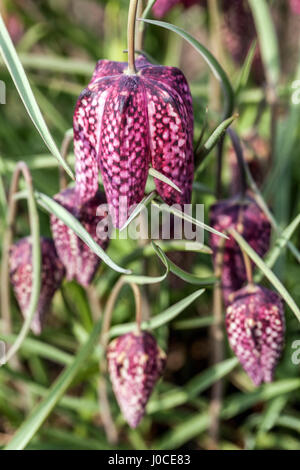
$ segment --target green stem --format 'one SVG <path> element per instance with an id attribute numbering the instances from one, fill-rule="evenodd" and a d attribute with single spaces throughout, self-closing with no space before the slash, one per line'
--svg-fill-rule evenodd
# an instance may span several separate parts
<path id="1" fill-rule="evenodd" d="M 221 239 L 219 243 L 215 261 L 215 276 L 219 278 L 219 282 L 215 284 L 213 296 L 213 317 L 214 321 L 211 328 L 212 352 L 212 364 L 214 365 L 224 361 L 224 344 L 223 321 L 223 309 L 222 294 L 221 279 L 224 261 L 224 254 L 225 240 Z M 218 448 L 220 421 L 220 414 L 222 406 L 223 392 L 223 384 L 222 380 L 218 380 L 213 385 L 211 391 L 210 414 L 210 422 L 209 433 L 211 441 L 211 446 L 214 450 Z"/>
<path id="2" fill-rule="evenodd" d="M 20 332 L 15 342 L 8 352 L 6 358 L 6 362 L 10 360 L 18 350 L 22 344 L 28 333 L 36 310 L 40 294 L 41 278 L 41 263 L 40 240 L 39 222 L 32 183 L 31 175 L 25 162 L 19 162 L 16 167 L 12 179 L 9 195 L 6 230 L 4 235 L 3 248 L 1 267 L 1 308 L 6 332 L 10 333 L 11 329 L 10 297 L 9 266 L 9 251 L 13 241 L 14 226 L 17 210 L 17 202 L 14 197 L 18 187 L 20 175 L 22 174 L 24 178 L 27 191 L 27 196 L 32 248 L 32 288 L 28 310 L 25 313 L 25 319 Z"/>
<path id="3" fill-rule="evenodd" d="M 73 139 L 73 129 L 69 129 L 65 134 L 62 142 L 61 149 L 61 155 L 64 161 L 67 161 L 67 158 L 69 147 Z M 67 188 L 68 182 L 65 170 L 60 166 L 59 169 L 59 181 L 60 189 L 61 191 L 66 189 Z"/>
<path id="4" fill-rule="evenodd" d="M 136 19 L 138 0 L 130 0 L 129 10 L 128 17 L 128 27 L 127 31 L 128 45 L 128 73 L 131 75 L 135 75 L 137 72 L 135 65 L 135 37 Z"/>
<path id="5" fill-rule="evenodd" d="M 136 40 L 136 51 L 141 50 L 143 50 L 144 40 L 144 24 L 143 22 L 139 22 L 137 29 Z M 143 0 L 139 0 L 138 2 L 137 13 L 137 18 L 138 18 L 142 17 L 143 11 Z"/>

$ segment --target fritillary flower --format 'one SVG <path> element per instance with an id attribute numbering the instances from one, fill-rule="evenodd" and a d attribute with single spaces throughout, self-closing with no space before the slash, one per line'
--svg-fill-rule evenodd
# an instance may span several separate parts
<path id="1" fill-rule="evenodd" d="M 94 196 L 98 187 L 98 175 L 100 167 L 103 182 L 114 225 L 122 228 L 128 217 L 130 208 L 139 203 L 144 196 L 145 187 L 150 162 L 154 168 L 172 180 L 181 189 L 181 193 L 155 178 L 156 187 L 159 194 L 167 204 L 190 204 L 194 169 L 193 156 L 193 117 L 192 100 L 188 84 L 182 72 L 176 68 L 153 65 L 141 56 L 135 63 L 137 74 L 128 74 L 128 63 L 102 60 L 98 62 L 90 83 L 79 97 L 74 116 L 74 145 L 76 160 L 76 190 L 82 202 L 86 202 Z"/>
<path id="2" fill-rule="evenodd" d="M 230 345 L 247 373 L 254 383 L 257 386 L 264 382 L 270 382 L 273 380 L 275 369 L 283 349 L 285 326 L 283 303 L 277 293 L 257 285 L 248 285 L 234 294 L 234 302 L 227 308 L 226 319 L 226 326 Z"/>
<path id="3" fill-rule="evenodd" d="M 166 358 L 165 354 L 159 347 L 155 339 L 150 333 L 144 331 L 140 333 L 131 333 L 125 334 L 112 341 L 108 346 L 107 355 L 109 373 L 115 395 L 123 415 L 130 427 L 136 428 L 144 415 L 146 406 L 155 384 L 161 376 L 165 366 Z"/>
<path id="4" fill-rule="evenodd" d="M 75 233 L 58 218 L 51 213 L 51 225 L 52 233 L 56 249 L 59 257 L 65 267 L 67 280 L 75 280 L 85 288 L 91 283 L 100 264 L 101 260 Z M 85 203 L 80 205 L 78 197 L 74 188 L 68 188 L 55 196 L 54 199 L 58 202 L 73 215 L 74 215 L 97 243 L 105 250 L 108 246 L 109 240 L 108 234 L 101 232 L 101 238 L 98 237 L 97 228 L 104 216 L 97 215 L 97 209 L 102 205 L 106 204 L 105 194 L 99 191 L 96 192 L 95 196 Z"/>
<path id="5" fill-rule="evenodd" d="M 61 284 L 64 274 L 64 268 L 57 255 L 53 241 L 47 238 L 41 238 L 41 285 L 40 296 L 37 308 L 31 327 L 35 334 L 40 334 L 42 330 L 44 319 L 54 294 Z M 11 247 L 9 260 L 10 272 L 10 277 L 14 292 L 22 313 L 25 316 L 30 303 L 32 284 L 32 245 L 29 237 L 20 240 Z"/>

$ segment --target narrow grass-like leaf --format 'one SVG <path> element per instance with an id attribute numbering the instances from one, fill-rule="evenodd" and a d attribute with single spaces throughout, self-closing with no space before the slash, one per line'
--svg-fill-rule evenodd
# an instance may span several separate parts
<path id="1" fill-rule="evenodd" d="M 50 388 L 46 397 L 34 408 L 29 416 L 25 420 L 6 447 L 5 450 L 23 450 L 39 429 L 70 385 L 80 369 L 86 362 L 99 338 L 102 326 L 102 320 L 99 320 L 95 325 L 91 333 L 88 338 L 87 342 L 83 345 L 71 364 L 67 366 Z"/>
<path id="2" fill-rule="evenodd" d="M 153 205 L 162 211 L 164 211 L 172 214 L 197 226 L 202 228 L 223 238 L 228 239 L 228 236 L 216 230 L 200 221 L 185 213 L 171 206 L 169 206 L 165 204 L 160 204 L 155 201 L 152 201 L 152 205 Z"/>
<path id="3" fill-rule="evenodd" d="M 300 223 L 300 213 L 282 232 L 278 239 L 277 239 L 275 244 L 273 248 L 269 252 L 265 258 L 265 264 L 271 269 L 276 262 L 282 251 L 285 247 Z M 259 282 L 263 277 L 262 273 L 258 273 L 255 277 L 256 282 Z"/>
<path id="4" fill-rule="evenodd" d="M 17 89 L 27 111 L 42 138 L 52 154 L 60 163 L 70 177 L 74 179 L 72 171 L 62 157 L 52 137 L 41 113 L 32 91 L 26 75 L 4 23 L 1 14 L 0 17 L 0 51 Z"/>
<path id="5" fill-rule="evenodd" d="M 235 94 L 237 97 L 239 93 L 246 87 L 250 74 L 256 50 L 257 45 L 257 41 L 255 40 L 254 40 L 249 50 L 243 66 L 236 86 Z"/>
<path id="6" fill-rule="evenodd" d="M 152 242 L 154 248 L 157 255 L 161 260 L 164 264 L 168 266 L 170 271 L 175 275 L 186 282 L 192 284 L 204 287 L 212 286 L 216 283 L 218 279 L 214 277 L 206 278 L 200 278 L 183 270 L 169 259 L 159 247 L 159 246 Z"/>
<path id="7" fill-rule="evenodd" d="M 19 58 L 24 67 L 31 69 L 44 70 L 55 73 L 61 73 L 65 74 L 76 75 L 76 74 L 85 76 L 90 77 L 93 72 L 95 67 L 95 63 L 93 62 L 84 61 L 61 56 L 36 54 L 20 53 Z"/>
<path id="8" fill-rule="evenodd" d="M 208 164 L 210 160 L 208 156 L 219 141 L 219 140 L 226 130 L 238 116 L 236 113 L 235 115 L 224 121 L 217 127 L 208 139 L 203 145 L 199 152 L 199 158 L 201 162 L 196 171 L 195 180 L 197 180 L 197 176 L 205 169 Z"/>
<path id="9" fill-rule="evenodd" d="M 225 107 L 224 118 L 228 118 L 232 114 L 234 107 L 234 92 L 232 88 L 231 84 L 223 68 L 207 48 L 206 48 L 199 42 L 193 37 L 182 29 L 172 24 L 160 21 L 152 20 L 141 19 L 141 21 L 161 27 L 169 30 L 179 35 L 186 40 L 189 44 L 193 46 L 196 50 L 204 59 L 207 63 L 211 69 L 216 78 L 220 81 L 225 97 Z"/>
<path id="10" fill-rule="evenodd" d="M 117 265 L 93 239 L 80 223 L 70 212 L 65 209 L 58 203 L 46 195 L 39 192 L 35 192 L 36 197 L 38 204 L 51 214 L 52 213 L 62 221 L 66 225 L 73 230 L 80 239 L 84 241 L 90 249 L 110 267 L 114 270 L 123 274 L 128 274 L 132 271 L 123 268 Z"/>
<path id="11" fill-rule="evenodd" d="M 152 192 L 143 198 L 141 202 L 137 205 L 127 220 L 120 230 L 121 233 L 125 228 L 127 228 L 130 223 L 141 213 L 143 209 L 147 207 L 155 197 L 156 195 L 156 191 L 152 191 Z"/>
<path id="12" fill-rule="evenodd" d="M 73 359 L 71 355 L 53 346 L 41 341 L 34 338 L 27 338 L 21 343 L 20 352 L 24 352 L 24 354 L 32 355 L 36 355 L 43 358 L 56 362 L 60 364 L 67 365 L 71 363 Z M 18 336 L 12 334 L 8 335 L 0 334 L 0 339 L 8 343 L 14 343 L 17 337 Z"/>
<path id="13" fill-rule="evenodd" d="M 228 230 L 240 246 L 242 250 L 244 250 L 261 271 L 262 271 L 267 278 L 286 302 L 294 313 L 300 322 L 300 312 L 298 307 L 295 302 L 281 282 L 265 263 L 257 254 L 252 248 L 246 241 L 235 229 L 232 228 Z"/>
<path id="14" fill-rule="evenodd" d="M 211 255 L 212 253 L 211 248 L 199 242 L 190 241 L 182 240 L 173 240 L 167 241 L 155 240 L 155 244 L 159 246 L 164 252 L 173 251 L 201 252 L 202 253 Z M 151 256 L 156 252 L 152 244 L 144 247 L 142 250 L 144 256 Z"/>
<path id="15" fill-rule="evenodd" d="M 167 177 L 158 171 L 151 167 L 150 169 L 149 167 L 149 173 L 152 177 L 157 179 L 168 185 L 180 193 L 182 193 L 182 192 L 178 186 L 171 180 Z"/>
<path id="16" fill-rule="evenodd" d="M 184 404 L 196 397 L 205 390 L 211 386 L 211 385 L 227 375 L 237 366 L 239 362 L 237 358 L 230 358 L 211 367 L 193 378 L 179 391 L 170 391 L 165 394 L 160 395 L 158 399 L 150 401 L 147 409 L 149 413 L 159 412 L 166 409 L 170 409 Z"/>
<path id="17" fill-rule="evenodd" d="M 128 281 L 129 282 L 133 282 L 140 285 L 159 283 L 166 279 L 167 276 L 170 270 L 170 268 L 169 263 L 164 254 L 162 250 L 152 242 L 153 247 L 156 253 L 156 254 L 160 253 L 160 258 L 162 261 L 166 269 L 164 274 L 160 276 L 153 276 L 134 275 L 124 276 L 124 279 Z"/>
<path id="18" fill-rule="evenodd" d="M 214 318 L 211 316 L 207 317 L 199 317 L 178 321 L 172 324 L 172 328 L 176 330 L 186 330 L 202 328 L 210 326 L 214 324 Z"/>
<path id="19" fill-rule="evenodd" d="M 152 318 L 147 322 L 142 322 L 141 327 L 142 329 L 146 329 L 153 330 L 167 324 L 173 320 L 183 311 L 191 304 L 205 292 L 204 288 L 196 291 L 180 301 L 168 308 L 166 310 Z M 132 331 L 136 328 L 136 322 L 114 326 L 109 330 L 109 337 L 114 337 Z"/>
<path id="20" fill-rule="evenodd" d="M 226 400 L 220 415 L 222 419 L 230 419 L 245 411 L 257 403 L 267 401 L 278 396 L 294 391 L 298 390 L 300 386 L 300 379 L 289 379 L 265 385 L 261 387 L 253 392 L 247 394 L 243 393 L 239 394 L 235 394 Z M 207 411 L 201 414 L 197 414 L 191 418 L 180 424 L 160 438 L 159 441 L 155 442 L 152 448 L 158 450 L 175 449 L 183 445 L 190 440 L 207 430 L 210 422 L 210 416 Z"/>
<path id="21" fill-rule="evenodd" d="M 279 80 L 280 72 L 279 50 L 277 37 L 274 24 L 268 4 L 266 0 L 249 0 L 249 4 L 252 11 L 259 39 L 260 48 L 268 83 L 273 86 L 276 86 Z"/>
<path id="22" fill-rule="evenodd" d="M 272 429 L 286 404 L 288 400 L 288 396 L 279 396 L 272 400 L 271 400 L 266 409 L 262 417 L 262 420 L 259 427 L 259 432 L 268 432 Z"/>

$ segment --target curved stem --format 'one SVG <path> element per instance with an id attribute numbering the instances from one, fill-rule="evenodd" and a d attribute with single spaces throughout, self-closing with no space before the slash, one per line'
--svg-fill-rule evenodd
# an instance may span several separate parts
<path id="1" fill-rule="evenodd" d="M 61 155 L 64 160 L 67 161 L 67 157 L 70 144 L 72 142 L 73 138 L 73 129 L 69 129 L 65 134 L 62 142 L 61 149 Z M 68 184 L 68 182 L 65 170 L 60 166 L 59 169 L 59 183 L 60 189 L 61 191 L 66 189 Z"/>
<path id="2" fill-rule="evenodd" d="M 136 19 L 138 0 L 130 0 L 129 10 L 128 15 L 128 27 L 127 31 L 128 45 L 128 72 L 131 76 L 137 73 L 135 65 L 135 37 Z"/>
<path id="3" fill-rule="evenodd" d="M 251 261 L 249 257 L 245 251 L 243 249 L 242 251 L 244 262 L 246 273 L 248 283 L 252 285 L 254 283 L 253 280 L 253 273 Z"/>
<path id="4" fill-rule="evenodd" d="M 13 175 L 9 193 L 7 220 L 4 236 L 1 267 L 1 307 L 6 331 L 8 334 L 11 330 L 10 298 L 9 265 L 9 251 L 13 241 L 14 225 L 17 209 L 17 202 L 14 197 L 18 187 L 20 175 L 22 174 L 24 178 L 27 190 L 27 195 L 32 247 L 32 286 L 29 306 L 25 314 L 25 319 L 20 332 L 15 342 L 8 352 L 6 358 L 6 362 L 17 352 L 28 333 L 35 313 L 39 298 L 41 282 L 41 260 L 40 239 L 39 222 L 30 172 L 25 162 L 19 162 L 17 165 Z"/>
<path id="5" fill-rule="evenodd" d="M 126 283 L 130 285 L 134 295 L 136 308 L 136 316 L 137 330 L 140 331 L 140 329 L 142 318 L 142 303 L 140 291 L 137 284 L 127 281 L 122 275 L 114 286 L 108 299 L 106 305 L 103 316 L 103 323 L 100 342 L 104 350 L 106 349 L 109 337 L 108 333 L 110 326 L 114 307 L 120 292 L 122 288 Z"/>
<path id="6" fill-rule="evenodd" d="M 224 337 L 222 325 L 223 321 L 223 306 L 222 297 L 221 278 L 224 260 L 224 249 L 225 241 L 224 239 L 220 239 L 215 261 L 215 276 L 219 278 L 220 282 L 216 283 L 214 287 L 213 300 L 213 312 L 214 322 L 211 328 L 212 352 L 212 364 L 214 365 L 222 361 L 224 357 Z M 217 449 L 218 447 L 220 420 L 220 413 L 222 405 L 223 391 L 223 380 L 219 380 L 214 383 L 211 390 L 210 415 L 210 419 L 209 436 L 210 434 L 212 448 Z"/>
<path id="7" fill-rule="evenodd" d="M 144 23 L 140 21 L 137 27 L 136 42 L 136 50 L 143 50 L 144 38 Z M 137 11 L 137 18 L 141 18 L 143 13 L 143 0 L 139 0 L 138 2 Z"/>

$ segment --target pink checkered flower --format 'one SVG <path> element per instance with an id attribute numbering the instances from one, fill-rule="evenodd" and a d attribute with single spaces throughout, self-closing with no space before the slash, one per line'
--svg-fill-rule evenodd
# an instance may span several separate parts
<path id="1" fill-rule="evenodd" d="M 83 286 L 86 287 L 91 283 L 100 264 L 101 260 L 76 234 L 57 217 L 51 214 L 51 225 L 52 233 L 56 249 L 59 257 L 66 269 L 66 276 L 69 281 L 74 279 Z M 97 228 L 105 214 L 105 207 L 106 201 L 105 194 L 99 191 L 90 200 L 83 204 L 80 204 L 78 196 L 74 188 L 68 188 L 55 196 L 54 199 L 78 219 L 83 226 L 97 243 L 105 250 L 108 246 L 109 240 L 108 234 L 103 231 L 97 233 Z M 101 215 L 97 215 L 97 208 L 102 206 Z M 99 239 L 98 235 L 101 235 Z"/>
<path id="2" fill-rule="evenodd" d="M 268 250 L 270 245 L 271 226 L 266 216 L 252 198 L 248 196 L 241 201 L 240 197 L 234 197 L 227 200 L 220 201 L 211 207 L 211 226 L 217 230 L 224 233 L 229 229 L 233 228 L 240 233 L 261 258 L 264 256 Z M 221 277 L 223 296 L 226 305 L 230 304 L 230 295 L 241 288 L 247 280 L 243 256 L 239 246 L 231 236 L 230 239 L 225 241 L 223 261 L 223 268 Z M 220 239 L 217 235 L 212 234 L 210 238 L 214 261 L 218 250 Z"/>
<path id="3" fill-rule="evenodd" d="M 122 228 L 128 217 L 130 209 L 143 199 L 150 161 L 154 168 L 169 178 L 181 189 L 182 194 L 156 178 L 155 182 L 158 193 L 167 204 L 181 204 L 190 203 L 193 178 L 193 117 L 192 100 L 188 84 L 182 72 L 176 68 L 153 65 L 143 57 L 136 59 L 137 74 L 131 75 L 127 72 L 128 63 L 114 62 L 103 60 L 98 62 L 90 83 L 79 97 L 74 116 L 74 146 L 76 158 L 76 189 L 83 203 L 96 194 L 98 186 L 98 175 L 100 167 L 103 182 L 114 225 Z"/>
<path id="4" fill-rule="evenodd" d="M 154 337 L 149 333 L 144 331 L 140 333 L 131 333 L 125 334 L 112 341 L 109 345 L 107 352 L 108 368 L 114 392 L 119 405 L 125 419 L 132 428 L 136 428 L 144 415 L 146 406 L 155 384 L 162 374 L 166 361 L 165 353 L 160 349 Z"/>
<path id="5" fill-rule="evenodd" d="M 257 386 L 264 382 L 270 382 L 273 380 L 275 369 L 282 352 L 284 341 L 285 324 L 283 302 L 277 293 L 257 285 L 248 285 L 235 293 L 233 303 L 227 308 L 226 319 L 226 325 L 229 342 L 244 369 L 252 380 Z"/>
<path id="6" fill-rule="evenodd" d="M 31 326 L 32 330 L 35 334 L 40 334 L 42 330 L 44 319 L 54 294 L 61 284 L 64 274 L 64 268 L 57 255 L 53 241 L 50 239 L 41 237 L 41 285 L 40 296 L 36 312 Z M 30 302 L 32 283 L 32 245 L 29 237 L 20 240 L 11 247 L 9 260 L 10 272 L 10 277 L 14 292 L 22 313 L 25 317 Z"/>

